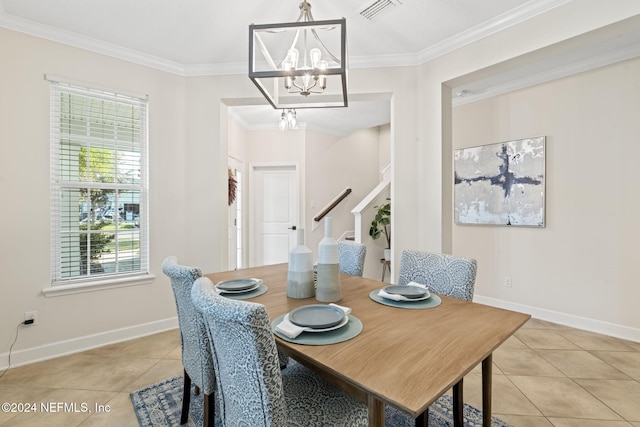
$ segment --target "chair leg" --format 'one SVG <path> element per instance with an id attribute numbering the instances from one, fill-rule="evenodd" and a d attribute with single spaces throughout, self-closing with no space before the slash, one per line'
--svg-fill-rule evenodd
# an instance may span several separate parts
<path id="1" fill-rule="evenodd" d="M 463 392 L 463 379 L 461 378 L 458 383 L 453 386 L 453 409 L 454 427 L 463 427 L 464 423 L 463 418 L 464 407 Z"/>
<path id="2" fill-rule="evenodd" d="M 204 414 L 203 427 L 214 427 L 215 415 L 215 402 L 213 394 L 203 394 L 203 408 Z"/>
<path id="3" fill-rule="evenodd" d="M 429 409 L 427 408 L 426 410 L 415 419 L 415 427 L 428 427 Z"/>
<path id="4" fill-rule="evenodd" d="M 187 423 L 188 419 L 190 402 L 191 380 L 185 369 L 184 373 L 183 394 L 183 399 L 181 416 L 180 423 L 182 425 Z"/>

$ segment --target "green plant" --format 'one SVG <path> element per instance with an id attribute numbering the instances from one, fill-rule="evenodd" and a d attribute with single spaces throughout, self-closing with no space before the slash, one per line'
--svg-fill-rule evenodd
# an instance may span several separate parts
<path id="1" fill-rule="evenodd" d="M 81 274 L 86 275 L 90 269 L 91 273 L 100 273 L 104 272 L 100 261 L 102 254 L 111 252 L 107 246 L 114 240 L 114 235 L 107 233 L 92 233 L 90 240 L 90 261 L 87 261 L 88 233 L 80 233 L 80 246 L 81 268 Z M 101 222 L 91 224 L 91 230 L 102 230 L 105 224 Z M 85 223 L 79 226 L 80 230 L 87 230 L 87 224 Z"/>
<path id="2" fill-rule="evenodd" d="M 379 238 L 384 234 L 387 244 L 387 248 L 391 248 L 391 238 L 390 221 L 391 211 L 390 198 L 386 198 L 388 202 L 379 206 L 374 206 L 377 211 L 370 228 L 369 235 L 375 240 Z"/>

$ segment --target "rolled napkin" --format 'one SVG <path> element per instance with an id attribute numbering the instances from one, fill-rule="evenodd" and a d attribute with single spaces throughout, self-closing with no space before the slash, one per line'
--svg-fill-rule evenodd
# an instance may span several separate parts
<path id="1" fill-rule="evenodd" d="M 384 291 L 384 288 L 378 291 L 378 296 L 387 299 L 398 301 L 415 301 L 415 298 L 408 298 L 402 295 L 396 294 L 390 294 Z M 406 284 L 406 286 L 413 286 L 425 289 L 429 295 L 429 291 L 427 286 L 413 281 Z"/>
<path id="2" fill-rule="evenodd" d="M 276 331 L 288 337 L 289 338 L 294 339 L 303 332 L 311 330 L 314 328 L 307 327 L 303 327 L 293 324 L 289 319 L 289 314 L 286 314 L 283 319 L 275 328 Z M 344 311 L 347 316 L 350 314 L 351 310 L 350 308 L 331 303 L 330 305 L 339 308 Z"/>
<path id="3" fill-rule="evenodd" d="M 413 286 L 417 287 L 422 288 L 428 291 L 429 290 L 427 286 L 426 285 L 411 281 L 412 282 L 407 283 L 406 286 Z"/>

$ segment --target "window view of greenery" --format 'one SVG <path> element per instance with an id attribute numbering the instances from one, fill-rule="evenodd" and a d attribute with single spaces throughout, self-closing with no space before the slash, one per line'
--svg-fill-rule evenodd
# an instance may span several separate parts
<path id="1" fill-rule="evenodd" d="M 145 244 L 141 240 L 141 197 L 143 193 L 141 147 L 144 137 L 145 115 L 138 104 L 92 97 L 82 94 L 60 92 L 57 97 L 60 103 L 58 144 L 59 172 L 59 244 L 58 277 L 53 282 L 135 272 L 145 272 L 146 264 L 144 260 Z"/>

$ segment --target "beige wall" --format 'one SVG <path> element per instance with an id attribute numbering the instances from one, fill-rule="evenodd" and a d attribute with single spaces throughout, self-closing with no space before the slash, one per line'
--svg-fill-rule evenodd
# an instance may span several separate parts
<path id="1" fill-rule="evenodd" d="M 305 226 L 307 230 L 307 245 L 317 254 L 318 245 L 324 234 L 324 222 L 318 223 L 312 220 L 322 209 L 347 187 L 353 190 L 328 216 L 334 217 L 332 228 L 334 238 L 338 239 L 346 231 L 354 231 L 354 217 L 351 211 L 379 183 L 379 131 L 376 127 L 358 131 L 344 138 L 336 138 L 313 132 L 308 133 L 306 160 L 307 166 L 306 184 L 307 190 L 307 215 Z"/>
<path id="2" fill-rule="evenodd" d="M 15 333 L 17 324 L 23 320 L 25 311 L 38 310 L 38 322 L 35 326 L 21 328 L 19 341 L 14 348 L 13 363 L 59 354 L 75 347 L 90 346 L 175 325 L 175 305 L 168 282 L 162 275 L 160 265 L 165 255 L 174 254 L 185 260 L 187 244 L 182 235 L 191 224 L 188 212 L 184 210 L 187 160 L 185 150 L 185 79 L 176 76 L 0 28 L 0 141 L 3 153 L 0 157 L 0 191 L 2 195 L 0 218 L 3 230 L 0 234 L 0 352 L 0 366 L 5 366 L 5 357 Z M 149 202 L 152 215 L 150 226 L 150 271 L 156 275 L 156 283 L 64 296 L 46 298 L 40 291 L 50 285 L 49 230 L 50 226 L 49 193 L 49 82 L 43 78 L 46 73 L 117 90 L 148 95 L 151 114 L 149 129 L 151 143 L 149 148 L 151 193 Z"/>
<path id="3" fill-rule="evenodd" d="M 231 98 L 256 98 L 256 90 L 246 75 L 185 78 L 0 28 L 0 142 L 4 151 L 0 161 L 0 189 L 2 193 L 0 267 L 2 273 L 0 292 L 0 365 L 6 365 L 6 355 L 17 324 L 23 320 L 24 311 L 39 310 L 39 324 L 22 330 L 12 358 L 14 365 L 150 332 L 175 325 L 175 308 L 169 286 L 159 267 L 165 255 L 176 254 L 181 261 L 200 266 L 205 272 L 226 269 L 227 191 L 227 124 L 224 101 Z M 47 298 L 40 291 L 49 284 L 49 159 L 48 118 L 49 88 L 43 77 L 45 72 L 114 89 L 150 95 L 150 148 L 151 272 L 157 276 L 153 284 Z M 349 70 L 349 89 L 352 94 L 391 93 L 391 126 L 392 198 L 394 202 L 392 261 L 395 265 L 403 248 L 440 250 L 452 247 L 450 205 L 446 203 L 451 193 L 449 184 L 451 144 L 447 128 L 447 100 L 442 91 L 442 83 L 639 13 L 640 3 L 634 0 L 616 0 L 616 7 L 599 0 L 572 1 L 554 10 L 420 66 L 409 67 Z M 556 310 L 571 312 L 574 298 L 554 302 Z M 637 333 L 637 324 L 630 323 L 625 326 Z"/>
<path id="4" fill-rule="evenodd" d="M 546 227 L 542 229 L 453 225 L 453 247 L 455 252 L 477 258 L 479 266 L 476 293 L 482 296 L 525 306 L 527 311 L 564 323 L 569 322 L 587 328 L 594 326 L 588 319 L 640 329 L 640 314 L 637 303 L 640 298 L 637 239 L 640 234 L 640 224 L 633 215 L 640 210 L 639 184 L 636 178 L 640 156 L 640 101 L 637 90 L 640 86 L 640 58 L 523 90 L 458 107 L 453 112 L 453 148 L 461 148 L 546 134 Z M 513 278 L 513 288 L 503 287 L 505 275 Z"/>
<path id="5" fill-rule="evenodd" d="M 305 243 L 316 254 L 318 245 L 324 234 L 322 223 L 316 223 L 313 219 L 334 197 L 349 186 L 353 192 L 330 213 L 333 218 L 333 237 L 337 239 L 346 231 L 354 231 L 354 218 L 350 211 L 379 183 L 379 170 L 380 156 L 389 158 L 388 137 L 388 125 L 381 130 L 377 127 L 358 131 L 343 138 L 302 129 L 284 131 L 276 130 L 245 131 L 241 129 L 237 123 L 230 118 L 229 123 L 229 153 L 246 164 L 246 183 L 245 194 L 250 194 L 249 170 L 252 164 L 271 164 L 284 163 L 297 165 L 300 179 L 300 223 L 296 225 L 305 229 Z M 381 146 L 386 146 L 387 154 L 381 154 Z M 250 203 L 245 199 L 245 205 L 250 209 Z M 250 248 L 252 242 L 247 242 L 246 248 Z"/>
<path id="6" fill-rule="evenodd" d="M 417 194 L 418 200 L 417 210 L 420 214 L 420 221 L 416 224 L 417 242 L 420 249 L 451 251 L 451 176 L 450 102 L 447 98 L 446 85 L 452 81 L 464 77 L 472 79 L 486 68 L 502 64 L 527 53 L 543 49 L 565 40 L 582 35 L 601 27 L 640 14 L 640 2 L 629 0 L 617 0 L 613 8 L 611 3 L 594 0 L 583 0 L 571 2 L 440 57 L 419 66 L 418 93 L 417 103 L 420 114 L 415 122 L 418 127 L 418 139 L 411 154 L 416 158 L 420 167 L 417 175 L 408 169 L 394 171 L 394 189 L 400 186 L 409 194 Z M 407 237 L 408 230 L 399 230 L 394 234 L 403 240 Z M 409 222 L 394 218 L 394 226 L 400 228 Z M 396 143 L 393 154 L 398 154 L 401 149 Z M 396 247 L 393 254 L 398 257 L 400 248 Z M 400 159 L 396 158 L 394 162 L 397 168 Z M 399 136 L 394 129 L 394 137 Z"/>
<path id="7" fill-rule="evenodd" d="M 451 253 L 466 253 L 468 248 L 453 244 L 452 181 L 453 173 L 452 166 L 451 111 L 450 88 L 461 81 L 471 81 L 486 74 L 491 68 L 508 68 L 511 63 L 521 61 L 522 57 L 530 53 L 543 54 L 545 49 L 553 49 L 556 44 L 573 36 L 572 43 L 584 39 L 595 40 L 592 31 L 608 26 L 631 16 L 637 23 L 640 12 L 640 3 L 628 1 L 616 2 L 616 8 L 598 1 L 587 0 L 579 2 L 570 2 L 561 7 L 448 54 L 420 66 L 418 109 L 422 114 L 419 121 L 419 139 L 415 153 L 421 166 L 417 175 L 417 181 L 422 183 L 420 190 L 414 193 L 419 199 L 418 205 L 419 219 L 416 225 L 419 243 L 417 249 L 430 250 L 440 250 Z M 640 341 L 640 330 L 636 319 L 631 323 L 611 322 L 594 314 L 586 318 L 564 313 L 575 313 L 573 296 L 564 295 L 553 301 L 553 308 L 528 306 L 510 300 L 508 295 L 504 300 L 490 297 L 484 298 L 479 290 L 477 297 L 484 302 L 533 313 L 538 317 Z M 398 177 L 409 176 L 410 172 L 398 169 L 396 161 L 394 176 L 396 189 L 398 185 Z M 394 245 L 396 260 L 403 248 Z M 535 257 L 532 263 L 542 269 L 550 267 L 536 263 Z M 394 221 L 394 226 L 403 225 Z M 397 145 L 393 151 L 398 152 Z"/>

